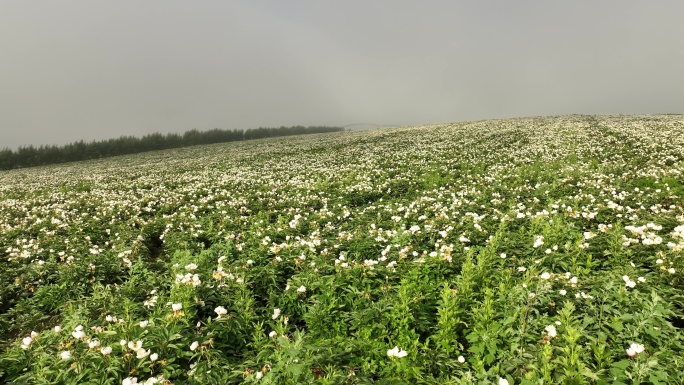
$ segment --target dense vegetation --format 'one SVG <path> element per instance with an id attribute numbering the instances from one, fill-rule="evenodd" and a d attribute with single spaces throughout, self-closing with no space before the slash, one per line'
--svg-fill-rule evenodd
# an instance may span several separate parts
<path id="1" fill-rule="evenodd" d="M 684 377 L 684 294 L 684 118 L 672 116 L 570 116 L 490 121 L 270 139 L 162 151 L 66 165 L 0 172 L 0 382 L 14 384 L 236 384 L 241 383 L 320 384 L 681 384 Z"/>
<path id="2" fill-rule="evenodd" d="M 125 136 L 106 140 L 89 142 L 79 141 L 62 146 L 50 145 L 35 146 L 31 145 L 19 147 L 16 151 L 6 148 L 0 150 L 0 169 L 5 170 L 18 168 L 78 161 L 121 155 L 125 155 L 150 151 L 209 144 L 294 135 L 337 132 L 345 129 L 341 127 L 317 126 L 298 126 L 284 127 L 276 128 L 261 128 L 242 130 L 231 130 L 215 129 L 204 131 L 199 131 L 195 129 L 187 131 L 183 134 L 171 133 L 166 134 L 156 133 L 146 135 L 140 138 L 131 136 Z"/>

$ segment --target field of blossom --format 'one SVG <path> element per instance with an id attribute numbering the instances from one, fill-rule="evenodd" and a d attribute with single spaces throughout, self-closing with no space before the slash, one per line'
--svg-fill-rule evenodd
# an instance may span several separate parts
<path id="1" fill-rule="evenodd" d="M 512 384 L 683 384 L 684 374 L 684 116 L 572 116 L 499 120 L 302 136 L 183 148 L 69 164 L 0 172 L 0 383 L 17 384 Z"/>

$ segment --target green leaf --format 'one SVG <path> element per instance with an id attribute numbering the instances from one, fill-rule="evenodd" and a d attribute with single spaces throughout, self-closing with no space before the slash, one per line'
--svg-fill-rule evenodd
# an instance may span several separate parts
<path id="1" fill-rule="evenodd" d="M 614 363 L 611 365 L 614 369 L 615 368 L 623 370 L 626 370 L 629 365 L 630 367 L 631 362 L 630 361 L 625 359 Z"/>

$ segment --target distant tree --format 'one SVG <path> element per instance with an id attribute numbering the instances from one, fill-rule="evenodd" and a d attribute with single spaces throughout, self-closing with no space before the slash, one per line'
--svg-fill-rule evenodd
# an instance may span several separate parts
<path id="1" fill-rule="evenodd" d="M 288 127 L 282 126 L 278 128 L 260 127 L 255 129 L 239 130 L 227 130 L 216 128 L 205 131 L 193 129 L 182 134 L 172 133 L 167 134 L 155 133 L 145 135 L 140 138 L 129 136 L 125 136 L 87 143 L 82 140 L 64 145 L 60 147 L 53 145 L 42 145 L 37 148 L 31 145 L 18 147 L 17 152 L 7 148 L 0 150 L 0 169 L 9 169 L 92 159 L 150 151 L 205 144 L 209 144 L 283 136 L 344 131 L 343 127 L 313 126 L 296 126 Z"/>

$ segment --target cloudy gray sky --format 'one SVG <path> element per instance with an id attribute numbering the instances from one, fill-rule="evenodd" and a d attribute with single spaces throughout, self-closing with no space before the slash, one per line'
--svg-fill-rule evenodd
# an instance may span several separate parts
<path id="1" fill-rule="evenodd" d="M 213 0 L 124 0 L 110 1 L 70 0 L 50 1 L 0 0 L 0 148 L 31 144 L 63 144 L 80 139 L 91 140 L 156 132 L 182 132 L 192 128 L 246 128 L 262 126 L 369 123 L 405 125 L 520 116 L 578 113 L 684 113 L 684 1 L 580 0 L 562 2 L 518 0 L 514 1 L 297 0 L 241 1 Z"/>

